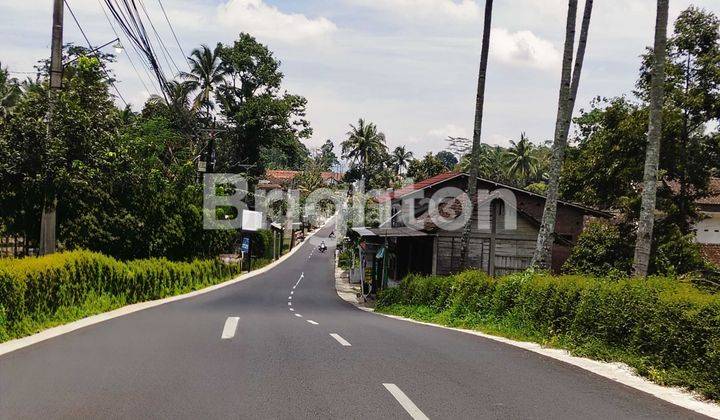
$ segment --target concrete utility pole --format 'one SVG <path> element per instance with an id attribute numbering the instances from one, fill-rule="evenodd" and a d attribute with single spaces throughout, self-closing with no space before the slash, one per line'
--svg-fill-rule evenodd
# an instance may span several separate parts
<path id="1" fill-rule="evenodd" d="M 56 104 L 62 85 L 62 76 L 63 72 L 62 57 L 63 29 L 63 19 L 64 9 L 63 0 L 53 0 L 53 13 L 52 36 L 50 70 L 50 82 L 48 98 L 46 151 L 50 149 L 53 139 L 52 125 Z M 49 178 L 50 174 L 49 162 L 45 162 L 45 186 L 43 207 L 42 211 L 39 247 L 41 255 L 53 254 L 56 250 L 56 214 L 57 200 L 52 191 L 52 183 Z"/>

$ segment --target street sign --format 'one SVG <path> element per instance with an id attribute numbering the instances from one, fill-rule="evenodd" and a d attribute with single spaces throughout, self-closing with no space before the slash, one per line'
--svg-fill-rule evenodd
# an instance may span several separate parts
<path id="1" fill-rule="evenodd" d="M 205 161 L 198 161 L 198 172 L 206 172 L 207 170 L 207 165 Z"/>
<path id="2" fill-rule="evenodd" d="M 243 254 L 244 254 L 249 252 L 250 246 L 250 237 L 245 237 L 242 239 L 241 250 Z"/>

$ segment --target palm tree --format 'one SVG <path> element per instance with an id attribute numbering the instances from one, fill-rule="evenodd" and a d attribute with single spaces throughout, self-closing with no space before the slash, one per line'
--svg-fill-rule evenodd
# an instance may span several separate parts
<path id="1" fill-rule="evenodd" d="M 10 111 L 15 105 L 20 97 L 21 91 L 20 86 L 16 79 L 10 78 L 7 69 L 3 69 L 0 62 L 0 122 L 7 117 Z"/>
<path id="2" fill-rule="evenodd" d="M 491 27 L 493 0 L 486 0 L 485 5 L 484 23 L 479 74 L 478 79 L 474 128 L 471 156 L 470 172 L 467 187 L 467 193 L 470 199 L 471 206 L 474 206 L 477 200 L 477 179 L 479 167 L 479 158 L 481 150 L 481 138 L 485 88 L 489 50 Z M 470 217 L 464 227 L 461 243 L 460 267 L 462 271 L 466 268 L 472 222 L 473 218 Z"/>
<path id="3" fill-rule="evenodd" d="M 551 161 L 548 172 L 548 185 L 545 206 L 535 249 L 532 261 L 532 265 L 542 269 L 549 269 L 552 264 L 552 251 L 557 213 L 557 203 L 559 195 L 559 180 L 565 153 L 569 131 L 580 79 L 588 37 L 590 19 L 592 12 L 593 0 L 585 0 L 585 5 L 578 48 L 573 69 L 573 54 L 578 0 L 569 0 L 560 90 Z"/>
<path id="4" fill-rule="evenodd" d="M 171 112 L 178 112 L 184 114 L 192 112 L 195 110 L 190 106 L 190 95 L 194 89 L 192 83 L 186 81 L 182 82 L 174 80 L 167 82 L 167 91 L 166 98 L 155 94 L 151 95 L 148 101 L 149 104 L 167 107 L 167 110 Z"/>
<path id="5" fill-rule="evenodd" d="M 191 69 L 189 73 L 185 72 L 181 73 L 181 77 L 187 81 L 193 90 L 200 89 L 193 102 L 193 109 L 197 110 L 204 107 L 209 115 L 214 106 L 212 99 L 212 94 L 216 87 L 223 82 L 227 72 L 220 56 L 222 48 L 222 44 L 217 44 L 213 51 L 206 45 L 202 45 L 200 49 L 194 49 L 188 59 Z"/>
<path id="6" fill-rule="evenodd" d="M 650 92 L 648 142 L 644 172 L 641 210 L 640 215 L 634 257 L 633 272 L 636 277 L 647 277 L 650 257 L 655 215 L 660 145 L 662 130 L 662 111 L 664 96 L 667 32 L 669 0 L 658 0 L 654 45 L 654 56 Z"/>
<path id="7" fill-rule="evenodd" d="M 405 146 L 398 146 L 393 150 L 391 157 L 391 164 L 392 168 L 396 175 L 399 175 L 401 171 L 406 170 L 409 164 L 413 157 L 413 153 L 406 150 Z"/>
<path id="8" fill-rule="evenodd" d="M 511 141 L 511 146 L 507 152 L 507 156 L 508 174 L 523 186 L 528 179 L 536 173 L 538 160 L 535 154 L 535 148 L 525 135 L 525 133 L 522 133 L 518 142 Z"/>
<path id="9" fill-rule="evenodd" d="M 359 119 L 357 126 L 350 125 L 351 129 L 347 134 L 349 138 L 341 143 L 342 149 L 343 157 L 352 161 L 360 167 L 363 179 L 368 180 L 370 177 L 370 170 L 377 163 L 382 162 L 382 157 L 386 156 L 387 152 L 387 147 L 385 141 L 385 135 L 378 131 L 375 123 L 366 123 L 363 119 Z"/>

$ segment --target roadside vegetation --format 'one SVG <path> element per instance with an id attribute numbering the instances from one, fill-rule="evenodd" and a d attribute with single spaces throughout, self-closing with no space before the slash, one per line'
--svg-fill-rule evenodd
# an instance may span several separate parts
<path id="1" fill-rule="evenodd" d="M 87 251 L 74 251 L 47 256 L 0 260 L 0 342 L 29 335 L 42 330 L 131 304 L 185 293 L 222 282 L 239 273 L 239 266 L 223 264 L 219 261 L 172 262 L 165 259 L 134 260 L 123 262 L 100 254 Z"/>
<path id="2" fill-rule="evenodd" d="M 555 277 L 530 271 L 496 279 L 477 271 L 468 271 L 454 276 L 407 277 L 399 287 L 382 291 L 378 297 L 376 310 L 383 312 L 448 326 L 473 329 L 518 340 L 533 341 L 552 347 L 564 348 L 576 355 L 607 361 L 624 362 L 636 369 L 638 373 L 660 384 L 686 387 L 716 401 L 720 399 L 720 295 L 707 293 L 674 278 L 654 277 L 647 279 L 620 279 L 570 275 Z"/>

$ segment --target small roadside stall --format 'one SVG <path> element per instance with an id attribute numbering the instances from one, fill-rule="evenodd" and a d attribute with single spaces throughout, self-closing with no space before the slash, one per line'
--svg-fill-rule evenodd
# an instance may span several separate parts
<path id="1" fill-rule="evenodd" d="M 405 276 L 412 273 L 431 274 L 433 267 L 433 252 L 434 236 L 424 232 L 405 227 L 397 227 L 393 228 L 352 228 L 352 235 L 357 235 L 360 244 L 358 250 L 362 267 L 363 276 L 362 281 L 366 286 L 363 294 L 375 294 L 378 290 L 398 284 Z"/>

